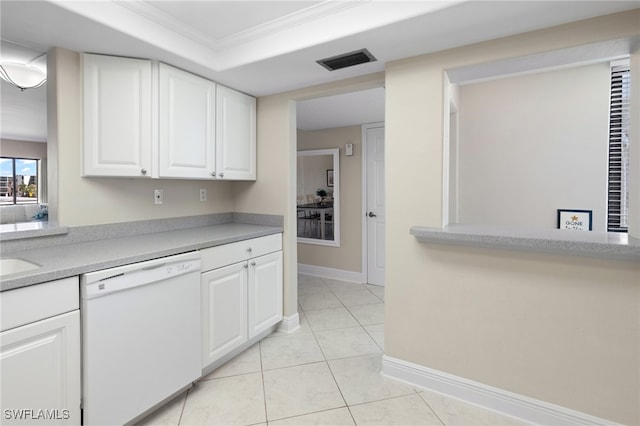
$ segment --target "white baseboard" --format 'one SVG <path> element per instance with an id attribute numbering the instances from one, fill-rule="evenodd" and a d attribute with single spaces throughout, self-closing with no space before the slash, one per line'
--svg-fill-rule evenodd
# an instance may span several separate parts
<path id="1" fill-rule="evenodd" d="M 290 316 L 283 317 L 282 321 L 278 326 L 278 331 L 282 331 L 286 333 L 290 333 L 300 328 L 299 315 L 296 311 L 296 313 Z"/>
<path id="2" fill-rule="evenodd" d="M 352 282 L 363 283 L 363 274 L 360 272 L 349 271 L 330 268 L 298 263 L 298 273 L 308 275 L 340 280 Z"/>
<path id="3" fill-rule="evenodd" d="M 395 379 L 419 388 L 438 393 L 514 417 L 539 425 L 615 425 L 616 423 L 580 412 L 494 387 L 419 365 L 384 355 L 382 371 L 385 376 Z"/>

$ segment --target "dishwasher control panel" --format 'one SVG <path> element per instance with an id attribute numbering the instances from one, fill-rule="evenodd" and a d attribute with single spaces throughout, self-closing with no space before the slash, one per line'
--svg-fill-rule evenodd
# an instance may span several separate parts
<path id="1" fill-rule="evenodd" d="M 201 260 L 199 252 L 192 252 L 183 254 L 126 265 L 85 274 L 81 276 L 81 298 L 89 299 L 132 288 L 191 273 L 199 273 L 201 269 Z"/>

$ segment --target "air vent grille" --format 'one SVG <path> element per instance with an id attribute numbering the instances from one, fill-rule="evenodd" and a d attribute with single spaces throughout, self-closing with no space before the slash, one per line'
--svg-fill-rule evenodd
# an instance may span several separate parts
<path id="1" fill-rule="evenodd" d="M 330 71 L 334 71 L 340 69 L 357 65 L 370 62 L 373 62 L 377 60 L 367 49 L 362 49 L 355 51 L 320 60 L 316 62 Z"/>

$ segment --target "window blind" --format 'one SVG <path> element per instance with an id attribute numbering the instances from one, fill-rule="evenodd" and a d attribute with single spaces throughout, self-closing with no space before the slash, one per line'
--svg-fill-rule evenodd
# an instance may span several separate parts
<path id="1" fill-rule="evenodd" d="M 608 197 L 607 228 L 608 232 L 628 232 L 628 206 L 629 154 L 629 124 L 630 116 L 629 112 L 630 84 L 630 65 L 614 65 L 611 69 L 611 81 L 609 137 L 608 172 Z"/>

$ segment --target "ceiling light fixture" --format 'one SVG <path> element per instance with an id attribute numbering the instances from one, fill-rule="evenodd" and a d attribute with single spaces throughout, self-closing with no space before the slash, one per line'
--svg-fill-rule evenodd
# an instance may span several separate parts
<path id="1" fill-rule="evenodd" d="M 12 62 L 6 62 L 1 64 L 0 65 L 0 78 L 10 84 L 16 87 L 22 91 L 42 86 L 46 81 L 47 76 L 45 72 L 40 69 L 30 65 Z"/>

